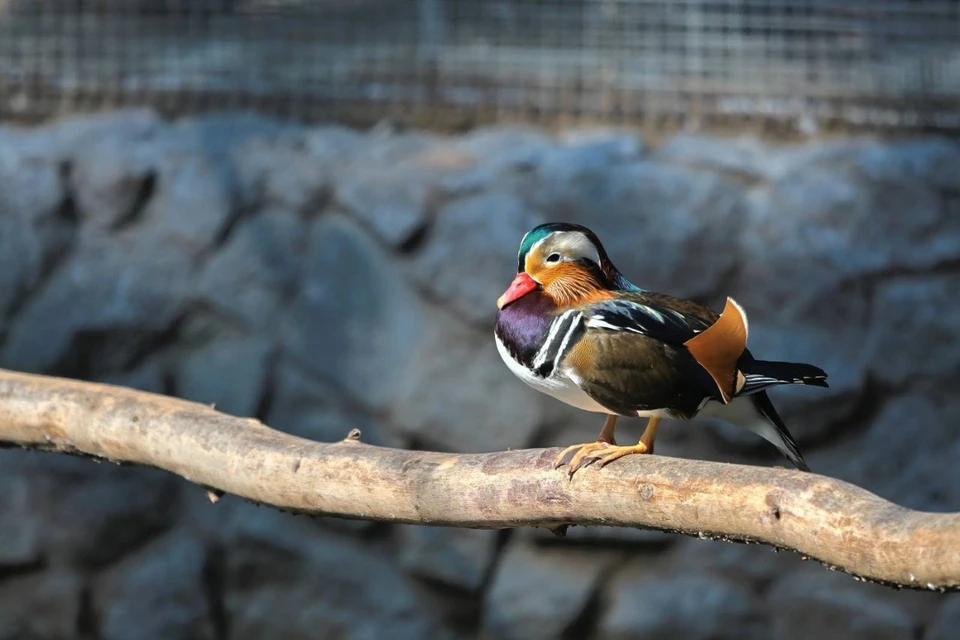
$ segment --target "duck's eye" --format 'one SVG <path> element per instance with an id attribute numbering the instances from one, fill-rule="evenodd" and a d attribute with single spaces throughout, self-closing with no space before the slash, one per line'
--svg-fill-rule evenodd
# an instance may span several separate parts
<path id="1" fill-rule="evenodd" d="M 561 255 L 558 253 L 552 253 L 546 258 L 546 262 L 549 263 L 554 263 L 558 262 L 561 258 Z"/>

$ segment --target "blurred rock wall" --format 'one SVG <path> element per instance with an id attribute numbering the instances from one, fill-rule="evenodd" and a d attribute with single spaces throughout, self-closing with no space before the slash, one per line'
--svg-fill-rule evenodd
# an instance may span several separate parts
<path id="1" fill-rule="evenodd" d="M 960 147 L 944 139 L 836 140 L 777 147 L 753 140 L 676 136 L 655 149 L 613 130 L 577 130 L 553 137 L 532 128 L 490 128 L 460 137 L 296 126 L 239 114 L 165 123 L 149 112 L 136 111 L 67 120 L 37 129 L 0 129 L 0 367 L 98 380 L 191 398 L 314 440 L 338 440 L 356 426 L 370 443 L 464 452 L 568 444 L 594 437 L 601 422 L 526 389 L 500 362 L 491 338 L 496 299 L 512 278 L 518 242 L 527 228 L 546 220 L 576 221 L 594 228 L 621 269 L 637 283 L 719 305 L 732 294 L 750 312 L 752 351 L 768 359 L 795 359 L 821 365 L 831 374 L 832 389 L 777 389 L 773 394 L 815 471 L 847 479 L 906 506 L 931 510 L 960 510 L 960 400 L 956 389 L 960 352 Z M 789 553 L 647 532 L 573 528 L 564 540 L 535 529 L 497 532 L 406 527 L 290 516 L 228 497 L 212 506 L 201 489 L 163 473 L 11 449 L 0 453 L 0 638 L 208 639 L 315 638 L 873 638 L 953 638 L 960 630 L 960 599 L 860 584 Z M 718 423 L 671 423 L 661 430 L 658 454 L 764 464 L 784 464 L 763 440 Z"/>

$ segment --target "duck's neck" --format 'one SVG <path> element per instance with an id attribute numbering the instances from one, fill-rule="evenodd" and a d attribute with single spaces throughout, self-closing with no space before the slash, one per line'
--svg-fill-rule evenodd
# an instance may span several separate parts
<path id="1" fill-rule="evenodd" d="M 515 301 L 499 311 L 497 315 L 495 333 L 510 353 L 513 358 L 525 366 L 530 366 L 545 338 L 549 324 L 556 314 L 557 306 L 553 300 L 541 291 L 534 291 Z"/>

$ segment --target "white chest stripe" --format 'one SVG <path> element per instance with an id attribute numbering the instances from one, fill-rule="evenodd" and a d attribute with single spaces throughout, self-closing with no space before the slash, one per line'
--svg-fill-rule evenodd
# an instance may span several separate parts
<path id="1" fill-rule="evenodd" d="M 557 373 L 557 367 L 566 353 L 567 348 L 576 336 L 585 330 L 583 315 L 576 311 L 568 311 L 563 314 L 552 323 L 548 338 L 538 352 L 532 364 L 533 371 L 540 377 L 549 377 Z"/>
<path id="2" fill-rule="evenodd" d="M 554 357 L 552 369 L 555 371 L 560 360 L 565 354 L 570 341 L 575 332 L 583 322 L 583 315 L 578 312 L 566 333 L 555 356 Z"/>
<path id="3" fill-rule="evenodd" d="M 552 322 L 546 339 L 537 354 L 532 364 L 533 369 L 539 369 L 545 363 L 552 346 L 555 342 L 560 329 L 571 315 L 576 312 L 570 310 L 558 317 Z"/>

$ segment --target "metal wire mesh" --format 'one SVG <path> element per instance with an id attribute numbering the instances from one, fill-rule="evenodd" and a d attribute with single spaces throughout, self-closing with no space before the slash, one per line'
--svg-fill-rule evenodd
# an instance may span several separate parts
<path id="1" fill-rule="evenodd" d="M 549 117 L 620 123 L 779 121 L 804 129 L 830 125 L 960 130 L 960 2 L 955 0 L 391 0 L 0 0 L 0 117 L 37 119 L 60 113 L 142 103 L 176 114 L 211 108 L 254 108 L 305 120 L 334 117 L 358 120 L 398 117 L 438 126 L 506 118 Z"/>

